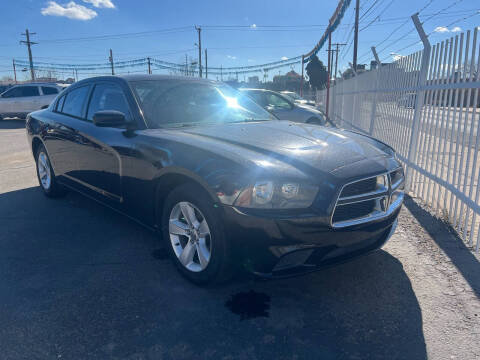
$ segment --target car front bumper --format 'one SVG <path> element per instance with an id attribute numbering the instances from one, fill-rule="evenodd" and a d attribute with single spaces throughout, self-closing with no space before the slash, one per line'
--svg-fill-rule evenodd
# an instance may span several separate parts
<path id="1" fill-rule="evenodd" d="M 339 229 L 335 229 L 325 223 L 324 219 L 309 215 L 300 215 L 296 217 L 275 217 L 246 214 L 233 207 L 224 206 L 225 224 L 227 235 L 233 244 L 235 261 L 242 264 L 247 270 L 263 277 L 282 277 L 316 270 L 352 259 L 378 249 L 389 239 L 395 230 L 397 219 L 401 205 L 386 217 L 366 223 Z"/>

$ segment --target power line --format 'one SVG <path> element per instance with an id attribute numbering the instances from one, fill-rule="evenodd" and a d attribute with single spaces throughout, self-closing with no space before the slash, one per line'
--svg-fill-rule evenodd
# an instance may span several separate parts
<path id="1" fill-rule="evenodd" d="M 390 32 L 388 36 L 374 46 L 378 49 L 380 45 L 384 44 L 387 41 L 397 32 L 408 23 L 410 22 L 410 17 L 409 17 L 397 27 L 391 32 Z M 412 33 L 416 29 L 413 29 L 408 32 L 398 39 L 397 39 L 390 43 L 382 49 L 377 50 L 378 54 L 384 51 L 389 47 L 398 41 L 402 40 L 405 36 L 407 36 Z M 425 4 L 418 12 L 419 14 L 432 4 L 434 0 L 428 0 Z M 433 15 L 433 16 L 437 15 L 446 9 L 450 8 L 451 6 L 441 10 Z M 363 58 L 370 53 L 366 51 L 362 57 Z M 458 0 L 461 1 L 463 0 Z"/>
<path id="2" fill-rule="evenodd" d="M 417 41 L 416 41 L 397 50 L 394 52 L 398 53 L 415 45 L 419 43 L 418 39 Z M 447 27 L 452 25 L 458 22 L 469 18 L 478 15 L 478 13 L 475 13 L 471 15 L 457 20 L 447 25 Z M 437 13 L 447 10 L 454 6 L 463 1 L 464 0 L 457 0 L 457 1 L 450 5 L 438 11 Z M 423 21 L 422 24 L 423 24 L 436 16 L 433 14 Z M 436 31 L 431 31 L 427 36 L 431 35 L 431 34 Z"/>
<path id="3" fill-rule="evenodd" d="M 54 39 L 50 39 L 40 40 L 44 43 L 56 43 L 76 41 L 106 40 L 109 40 L 119 38 L 144 35 L 153 34 L 172 33 L 190 31 L 194 29 L 193 27 L 189 26 L 180 27 L 165 29 L 146 31 L 140 32 L 124 33 L 104 35 L 92 36 L 86 37 L 66 38 Z"/>
<path id="4" fill-rule="evenodd" d="M 450 23 L 445 26 L 447 29 L 450 26 L 455 25 L 463 21 L 475 16 L 480 15 L 480 13 L 474 13 L 472 15 L 460 18 Z M 436 31 L 434 30 L 427 35 L 428 36 L 429 36 Z"/>
<path id="5" fill-rule="evenodd" d="M 374 22 L 381 19 L 381 17 L 389 7 L 393 4 L 394 0 L 391 0 L 383 10 L 368 24 L 361 29 L 359 30 L 362 31 L 366 29 L 371 26 Z"/>
<path id="6" fill-rule="evenodd" d="M 422 22 L 422 24 L 431 19 L 442 12 L 449 9 L 454 6 L 455 6 L 459 3 L 463 1 L 464 0 L 456 0 L 454 3 L 446 7 L 431 15 Z"/>
<path id="7" fill-rule="evenodd" d="M 362 20 L 372 9 L 378 2 L 379 1 L 384 1 L 382 0 L 375 0 L 371 6 L 360 16 L 359 20 Z"/>

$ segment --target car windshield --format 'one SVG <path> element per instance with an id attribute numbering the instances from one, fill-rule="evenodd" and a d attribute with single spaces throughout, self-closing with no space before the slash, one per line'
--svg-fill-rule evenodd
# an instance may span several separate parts
<path id="1" fill-rule="evenodd" d="M 271 114 L 258 105 L 249 97 L 225 84 L 213 82 L 203 82 L 188 80 L 146 80 L 142 81 L 132 81 L 130 84 L 140 104 L 141 109 L 150 128 L 156 128 L 189 126 L 201 124 L 224 123 L 251 121 L 262 121 L 275 119 Z"/>
<path id="2" fill-rule="evenodd" d="M 286 96 L 293 100 L 303 100 L 303 98 L 297 94 L 293 92 L 283 92 L 282 95 Z"/>

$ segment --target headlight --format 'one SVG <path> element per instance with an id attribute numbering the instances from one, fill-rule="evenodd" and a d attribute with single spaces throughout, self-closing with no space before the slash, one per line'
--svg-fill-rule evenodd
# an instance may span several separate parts
<path id="1" fill-rule="evenodd" d="M 239 195 L 235 201 L 234 205 L 239 207 L 254 208 L 284 209 L 301 208 L 308 208 L 312 203 L 317 193 L 318 188 L 314 186 L 292 182 L 278 183 L 270 181 L 258 181 L 253 185 L 241 191 Z"/>

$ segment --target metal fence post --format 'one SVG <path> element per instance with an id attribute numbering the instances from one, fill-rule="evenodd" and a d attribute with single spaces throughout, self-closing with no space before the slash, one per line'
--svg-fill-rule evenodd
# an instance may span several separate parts
<path id="1" fill-rule="evenodd" d="M 349 62 L 349 65 L 352 71 L 354 76 L 353 80 L 354 86 L 354 90 L 352 96 L 353 97 L 352 102 L 351 100 L 352 106 L 351 115 L 347 122 L 350 122 L 350 126 L 354 128 L 356 110 L 357 88 L 357 81 L 358 83 L 357 73 L 351 62 Z"/>
<path id="2" fill-rule="evenodd" d="M 375 79 L 373 89 L 374 89 L 372 105 L 371 112 L 371 118 L 369 132 L 370 135 L 373 135 L 376 115 L 377 92 L 378 91 L 379 79 L 379 74 L 381 63 L 375 48 L 376 47 L 372 46 L 371 49 L 374 56 L 377 62 L 377 68 L 375 71 Z"/>
<path id="3" fill-rule="evenodd" d="M 409 144 L 406 168 L 407 173 L 406 176 L 406 190 L 410 190 L 412 175 L 412 165 L 414 165 L 415 157 L 417 149 L 418 139 L 420 135 L 419 132 L 419 128 L 424 102 L 425 91 L 424 88 L 427 82 L 428 70 L 431 52 L 431 46 L 427 36 L 424 31 L 423 27 L 418 17 L 418 13 L 411 16 L 418 33 L 424 46 L 420 71 L 418 76 L 415 106 L 413 121 L 413 125 L 410 138 L 410 144 Z"/>

